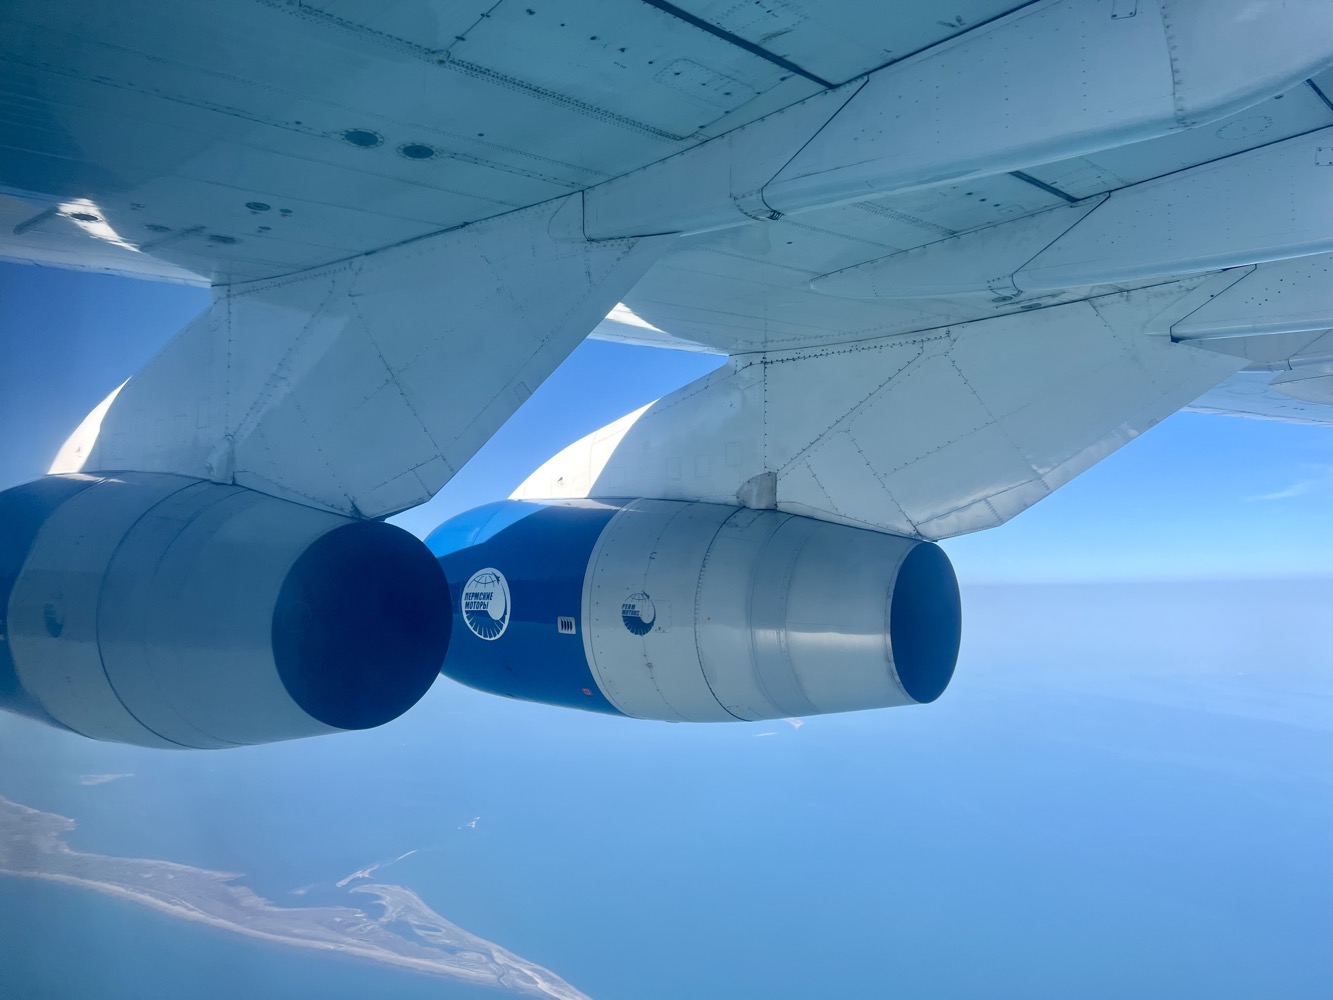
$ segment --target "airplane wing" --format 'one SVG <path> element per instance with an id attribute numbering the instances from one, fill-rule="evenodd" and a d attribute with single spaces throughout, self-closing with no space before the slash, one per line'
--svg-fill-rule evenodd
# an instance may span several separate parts
<path id="1" fill-rule="evenodd" d="M 1186 409 L 1193 412 L 1244 417 L 1313 425 L 1333 425 L 1333 408 L 1326 402 L 1312 402 L 1276 391 L 1272 386 L 1274 378 L 1271 373 L 1241 371 L 1193 401 Z M 1296 369 L 1297 375 L 1317 380 L 1333 373 L 1326 368 Z"/>
<path id="2" fill-rule="evenodd" d="M 338 0 L 97 4 L 10 3 L 0 38 L 0 257 L 212 286 L 212 307 L 81 424 L 42 481 L 16 496 L 7 617 L 25 710 L 104 737 L 219 746 L 373 723 L 346 702 L 363 675 L 320 672 L 333 647 L 366 648 L 405 633 L 364 553 L 384 545 L 401 555 L 400 579 L 449 576 L 458 640 L 432 630 L 385 714 L 409 702 L 433 656 L 480 641 L 453 672 L 494 687 L 542 652 L 486 675 L 524 598 L 495 563 L 501 534 L 589 567 L 558 616 L 548 592 L 539 601 L 561 637 L 593 634 L 557 700 L 654 718 L 733 718 L 932 700 L 952 669 L 949 584 L 928 541 L 1001 524 L 1182 406 L 1327 422 L 1333 354 L 1333 8 L 1320 0 L 964 0 L 943 17 L 937 4 L 835 0 L 393 3 L 371 8 Z M 727 355 L 721 370 L 573 445 L 532 476 L 516 497 L 559 504 L 521 529 L 511 512 L 447 531 L 429 566 L 367 526 L 433 495 L 586 335 Z M 737 679 L 689 588 L 732 565 L 746 594 L 771 577 L 816 596 L 871 551 L 894 571 L 871 587 L 905 593 L 893 620 L 932 623 L 931 637 L 900 623 L 896 667 L 849 687 L 771 636 L 793 590 L 733 607 L 755 674 Z M 234 656 L 278 702 L 265 723 L 239 722 L 215 681 L 148 683 L 175 642 L 143 602 L 177 600 L 182 623 L 239 590 L 263 597 L 230 652 L 194 650 L 198 671 Z M 673 615 L 702 659 L 674 688 L 630 641 L 672 631 Z M 866 650 L 892 631 L 876 598 L 855 625 L 801 619 L 808 633 L 859 634 Z M 248 566 L 192 591 L 182 538 L 202 567 L 244 550 Z M 633 568 L 669 537 L 687 554 L 667 582 Z M 69 675 L 116 689 L 86 700 L 41 671 L 65 656 Z M 68 572 L 129 587 L 121 604 L 61 583 Z M 342 592 L 368 593 L 378 612 L 357 625 Z M 825 552 L 807 580 L 781 560 Z M 282 529 L 284 544 L 254 549 L 255 534 Z M 70 641 L 106 631 L 107 653 Z M 625 655 L 649 672 L 625 679 Z"/>

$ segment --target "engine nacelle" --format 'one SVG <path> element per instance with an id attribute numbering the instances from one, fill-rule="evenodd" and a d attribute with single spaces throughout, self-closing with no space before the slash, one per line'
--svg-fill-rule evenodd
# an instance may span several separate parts
<path id="1" fill-rule="evenodd" d="M 509 501 L 484 506 L 446 522 L 426 539 L 449 578 L 455 623 L 443 673 L 470 686 L 517 698 L 643 718 L 676 721 L 759 720 L 929 702 L 941 695 L 951 678 L 959 647 L 961 616 L 956 578 L 944 552 L 931 543 L 770 511 L 689 502 L 575 500 L 544 503 Z"/>
<path id="2" fill-rule="evenodd" d="M 129 473 L 107 477 L 55 476 L 0 493 L 0 707 L 51 722 L 96 739 L 163 747 L 214 748 L 268 742 L 379 725 L 400 715 L 420 699 L 438 673 L 449 640 L 448 587 L 438 563 L 416 537 L 382 522 L 353 520 L 241 488 L 170 475 Z"/>

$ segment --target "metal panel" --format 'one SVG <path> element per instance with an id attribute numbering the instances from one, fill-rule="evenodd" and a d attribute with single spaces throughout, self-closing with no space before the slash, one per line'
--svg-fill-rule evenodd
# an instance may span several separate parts
<path id="1" fill-rule="evenodd" d="M 148 746 L 171 747 L 177 745 L 150 730 L 124 706 L 106 676 L 98 641 L 98 614 L 104 570 L 130 527 L 142 516 L 144 508 L 192 485 L 190 481 L 174 476 L 146 476 L 135 479 L 137 489 L 119 491 L 99 483 L 68 500 L 38 535 L 11 596 L 8 609 L 9 639 L 20 684 L 53 716 L 76 731 L 95 739 L 136 742 Z"/>
<path id="2" fill-rule="evenodd" d="M 596 0 L 563 0 L 557 5 L 498 4 L 466 32 L 462 40 L 447 46 L 448 60 L 465 60 L 550 95 L 552 107 L 575 104 L 620 121 L 625 129 L 637 127 L 669 139 L 684 139 L 724 115 L 736 111 L 787 76 L 779 67 L 645 4 L 605 4 Z"/>
<path id="3" fill-rule="evenodd" d="M 1026 173 L 1076 198 L 1090 197 L 1333 124 L 1333 111 L 1314 89 L 1303 84 L 1221 120 L 1146 141 L 1107 149 L 1083 157 L 1028 168 Z"/>
<path id="4" fill-rule="evenodd" d="M 610 702 L 627 715 L 681 721 L 726 721 L 733 718 L 716 700 L 698 664 L 694 633 L 699 568 L 718 529 L 735 509 L 714 505 L 679 505 L 646 500 L 633 503 L 609 522 L 590 557 L 583 598 L 584 644 L 597 683 Z M 649 595 L 654 610 L 652 631 L 640 637 L 622 623 L 622 607 L 636 594 Z M 660 657 L 660 669 L 653 662 Z"/>
<path id="5" fill-rule="evenodd" d="M 802 690 L 824 711 L 853 711 L 869 705 L 914 704 L 895 672 L 888 614 L 902 561 L 915 546 L 909 540 L 889 535 L 872 535 L 829 524 L 795 518 L 787 523 L 777 537 L 790 533 L 796 522 L 810 524 L 809 534 L 793 557 L 783 619 L 783 651 Z"/>
<path id="6" fill-rule="evenodd" d="M 447 599 L 447 583 L 427 549 L 406 532 L 376 521 L 355 521 L 243 489 L 172 476 L 127 473 L 99 480 L 47 515 L 8 595 L 15 676 L 58 723 L 92 738 L 159 747 L 216 748 L 288 739 L 383 724 L 415 704 L 437 676 L 450 633 L 438 610 Z"/>
<path id="7" fill-rule="evenodd" d="M 1211 414 L 1247 417 L 1293 423 L 1333 427 L 1333 406 L 1301 400 L 1279 393 L 1269 387 L 1273 377 L 1270 372 L 1238 372 L 1216 387 L 1203 394 L 1185 408 L 1190 411 Z"/>
<path id="8" fill-rule="evenodd" d="M 1149 330 L 1155 318 L 1186 299 L 1202 282 L 1194 279 L 950 327 L 929 337 L 896 337 L 835 347 L 751 356 L 658 402 L 635 421 L 622 424 L 620 443 L 587 492 L 594 496 L 646 495 L 729 503 L 745 495 L 746 481 L 765 474 L 776 475 L 776 507 L 796 513 L 938 538 L 994 526 L 1021 511 L 1243 365 L 1243 361 L 1175 344 Z M 563 469 L 586 470 L 566 478 L 566 484 L 585 484 L 590 466 L 587 440 L 571 446 L 540 469 L 514 496 L 538 498 L 560 482 Z M 671 476 L 671 464 L 703 470 L 701 476 Z M 738 441 L 739 464 L 726 465 L 726 448 Z M 550 495 L 571 496 L 568 487 Z"/>
<path id="9" fill-rule="evenodd" d="M 903 233 L 898 241 L 906 247 L 920 246 L 937 238 L 1000 223 L 1066 204 L 1058 196 L 1008 174 L 999 174 L 971 181 L 881 197 L 857 204 L 863 212 L 877 212 L 887 230 L 891 225 Z"/>
<path id="10" fill-rule="evenodd" d="M 895 333 L 930 329 L 1012 311 L 1016 306 L 984 299 L 967 301 L 919 298 L 910 301 L 869 303 L 832 299 L 811 289 L 810 280 L 829 272 L 884 257 L 898 250 L 935 243 L 958 232 L 977 229 L 1066 204 L 1056 196 L 1005 174 L 968 183 L 879 199 L 706 234 L 673 246 L 625 299 L 639 318 L 668 333 L 657 341 L 672 347 L 671 338 L 682 338 L 730 354 L 881 337 Z M 628 332 L 638 342 L 654 342 L 641 328 Z M 603 328 L 599 334 L 609 339 L 624 338 L 621 330 Z M 1045 297 L 1044 302 L 1051 305 L 1060 298 Z"/>
<path id="11" fill-rule="evenodd" d="M 757 582 L 761 586 L 766 581 L 755 579 L 753 569 L 773 533 L 788 519 L 788 515 L 774 515 L 756 511 L 736 511 L 718 530 L 708 551 L 707 572 L 700 574 L 695 607 L 703 614 L 695 622 L 698 656 L 709 686 L 720 704 L 734 717 L 745 720 L 768 719 L 781 712 L 762 684 L 752 637 L 754 602 L 752 592 Z"/>
<path id="12" fill-rule="evenodd" d="M 294 701 L 280 679 L 271 651 L 273 612 L 284 577 L 302 551 L 318 537 L 344 522 L 341 518 L 239 489 L 227 497 L 214 484 L 199 484 L 202 488 L 152 511 L 132 530 L 108 567 L 104 589 L 108 597 L 99 613 L 107 675 L 123 702 L 136 706 L 146 727 L 177 744 L 198 748 L 224 747 L 270 741 L 275 733 L 325 733 L 337 730 L 311 719 Z M 173 615 L 144 622 L 154 608 L 172 607 Z"/>
<path id="13" fill-rule="evenodd" d="M 722 131 L 805 98 L 819 88 L 645 5 L 568 4 L 555 8 L 502 5 L 404 4 L 379 9 L 343 4 L 61 4 L 21 2 L 7 7 L 0 47 L 1 188 L 16 194 L 87 198 L 131 248 L 100 245 L 95 237 L 54 250 L 42 225 L 25 237 L 6 226 L 0 247 L 2 255 L 179 278 L 180 268 L 213 283 L 270 275 L 336 260 L 579 190 L 684 148 L 703 125 Z"/>
<path id="14" fill-rule="evenodd" d="M 594 243 L 558 240 L 561 202 L 410 244 L 360 260 L 287 279 L 229 289 L 117 395 L 80 453 L 70 447 L 53 472 L 122 468 L 174 472 L 239 485 L 342 512 L 378 516 L 413 506 L 432 496 L 608 311 L 659 251 L 655 241 Z"/>
<path id="15" fill-rule="evenodd" d="M 1239 280 L 1216 293 L 1188 315 L 1174 319 L 1169 328 L 1170 335 L 1178 341 L 1234 337 L 1258 337 L 1285 333 L 1318 332 L 1333 328 L 1333 255 L 1321 254 L 1262 264 L 1245 273 L 1232 272 Z"/>
<path id="16" fill-rule="evenodd" d="M 1147 6 L 1134 18 L 1111 19 L 1105 3 L 1044 2 L 872 75 L 854 100 L 763 189 L 766 202 L 784 213 L 867 195 L 1005 172 L 1151 137 L 1229 115 L 1293 86 L 1328 65 L 1327 32 L 1333 25 L 1333 9 L 1320 2 L 1266 4 L 1262 18 L 1246 0 L 1216 0 L 1208 4 L 1167 2 Z"/>
<path id="17" fill-rule="evenodd" d="M 1320 150 L 1333 145 L 1332 127 L 1287 140 L 1129 188 L 1115 194 L 1015 274 L 1014 283 L 1022 289 L 1050 289 L 1190 273 L 1333 251 L 1333 165 L 1320 163 Z"/>
<path id="18" fill-rule="evenodd" d="M 879 299 L 903 299 L 983 294 L 1014 297 L 1021 293 L 1013 282 L 1012 275 L 1085 217 L 1097 204 L 1092 201 L 1045 211 L 1014 222 L 986 228 L 821 276 L 812 282 L 812 289 L 833 296 Z"/>
<path id="19" fill-rule="evenodd" d="M 1274 377 L 1270 385 L 1273 390 L 1298 400 L 1325 405 L 1333 404 L 1333 363 L 1329 363 L 1280 373 Z"/>
<path id="20" fill-rule="evenodd" d="M 583 647 L 598 687 L 617 710 L 632 717 L 682 721 L 752 720 L 911 704 L 936 698 L 947 683 L 957 651 L 956 586 L 951 574 L 903 574 L 905 559 L 921 547 L 912 539 L 851 529 L 773 511 L 754 511 L 718 504 L 631 500 L 607 523 L 589 559 L 583 594 Z M 912 611 L 905 615 L 891 612 L 901 594 Z M 533 538 L 535 551 L 556 547 Z M 547 646 L 561 641 L 548 633 Z"/>
<path id="21" fill-rule="evenodd" d="M 949 5 L 946 14 L 934 0 L 897 0 L 889 5 L 879 0 L 846 0 L 832 4 L 813 0 L 683 0 L 677 6 L 827 80 L 840 83 L 945 40 L 1025 5 L 1014 0 L 962 0 Z"/>

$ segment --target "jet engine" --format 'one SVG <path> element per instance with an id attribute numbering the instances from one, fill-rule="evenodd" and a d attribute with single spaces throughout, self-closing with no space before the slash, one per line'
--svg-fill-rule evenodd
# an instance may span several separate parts
<path id="1" fill-rule="evenodd" d="M 932 543 L 771 511 L 692 502 L 575 500 L 544 503 L 506 501 L 478 508 L 445 523 L 426 539 L 449 579 L 454 632 L 442 669 L 446 675 L 476 688 L 517 698 L 642 718 L 675 721 L 758 720 L 930 702 L 943 692 L 953 673 L 962 629 L 958 587 L 946 554 Z"/>
<path id="2" fill-rule="evenodd" d="M 161 747 L 213 748 L 261 743 L 380 725 L 417 703 L 437 675 L 449 641 L 448 586 L 438 563 L 416 537 L 382 522 L 350 519 L 238 487 L 170 475 L 130 473 L 104 476 L 54 476 L 0 493 L 0 706 L 98 739 Z"/>

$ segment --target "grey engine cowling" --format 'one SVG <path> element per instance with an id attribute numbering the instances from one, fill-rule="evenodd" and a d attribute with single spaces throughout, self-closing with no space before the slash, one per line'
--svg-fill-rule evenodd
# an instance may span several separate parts
<path id="1" fill-rule="evenodd" d="M 172 475 L 128 473 L 102 476 L 53 476 L 0 494 L 0 706 L 98 739 L 161 747 L 213 748 L 253 744 L 375 726 L 395 718 L 418 701 L 436 678 L 449 641 L 448 588 L 441 567 L 419 540 L 382 522 L 354 520 L 244 489 Z"/>

